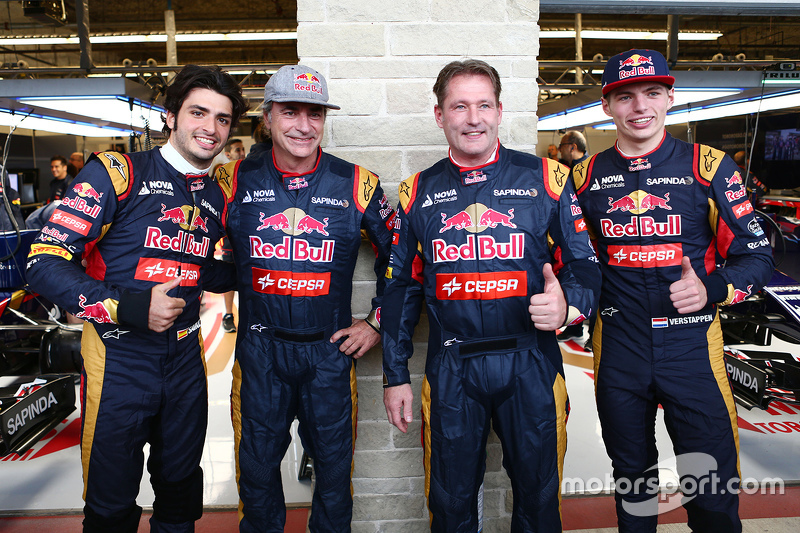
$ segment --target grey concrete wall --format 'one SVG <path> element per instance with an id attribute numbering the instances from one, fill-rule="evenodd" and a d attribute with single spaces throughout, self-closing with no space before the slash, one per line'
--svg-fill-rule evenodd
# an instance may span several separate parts
<path id="1" fill-rule="evenodd" d="M 512 148 L 534 152 L 537 141 L 536 135 L 538 27 L 538 0 L 397 0 L 390 2 L 359 0 L 298 0 L 298 55 L 301 63 L 319 70 L 328 80 L 331 101 L 343 108 L 328 115 L 323 146 L 329 152 L 377 172 L 392 203 L 397 205 L 399 182 L 447 155 L 446 140 L 434 121 L 432 87 L 439 70 L 451 60 L 470 58 L 484 59 L 499 71 L 502 81 L 503 120 L 500 129 L 501 143 Z M 406 435 L 389 425 L 384 408 L 380 348 L 373 349 L 358 362 L 359 411 L 354 474 L 354 533 L 427 531 L 429 522 L 425 499 L 418 400 L 425 363 L 427 324 L 424 316 L 415 335 L 415 355 L 410 362 L 415 400 L 415 420 Z M 508 478 L 501 467 L 502 452 L 493 433 L 488 448 L 484 501 L 484 532 L 509 531 L 511 498 Z M 374 275 L 371 270 L 372 250 L 365 244 L 354 282 L 353 313 L 364 316 L 374 291 Z"/>

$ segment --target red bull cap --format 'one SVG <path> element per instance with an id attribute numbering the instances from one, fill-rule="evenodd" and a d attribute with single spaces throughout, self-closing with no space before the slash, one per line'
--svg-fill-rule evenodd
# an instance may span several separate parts
<path id="1" fill-rule="evenodd" d="M 670 86 L 674 86 L 675 78 L 669 74 L 669 68 L 666 60 L 662 54 L 654 50 L 640 49 L 633 49 L 612 57 L 606 65 L 602 77 L 602 93 L 604 97 L 613 90 L 624 85 L 646 81 L 653 81 Z"/>
<path id="2" fill-rule="evenodd" d="M 299 65 L 285 65 L 272 75 L 265 86 L 264 97 L 264 104 L 271 102 L 296 102 L 318 104 L 333 109 L 341 109 L 338 106 L 328 103 L 329 96 L 326 80 L 323 75 L 307 66 Z"/>

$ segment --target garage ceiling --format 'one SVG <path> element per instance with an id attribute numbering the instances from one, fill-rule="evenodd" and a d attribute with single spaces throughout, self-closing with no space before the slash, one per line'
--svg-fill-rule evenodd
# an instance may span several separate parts
<path id="1" fill-rule="evenodd" d="M 105 34 L 165 32 L 164 12 L 169 5 L 174 12 L 177 32 L 284 31 L 296 30 L 296 0 L 205 0 L 201 2 L 193 0 L 87 0 L 91 34 Z M 700 14 L 679 16 L 680 31 L 715 31 L 724 34 L 717 42 L 681 41 L 678 60 L 709 61 L 717 53 L 729 59 L 743 53 L 747 60 L 800 59 L 800 16 L 786 8 L 793 16 L 723 16 Z M 179 64 L 195 62 L 226 64 L 292 63 L 297 61 L 295 40 L 238 42 L 233 47 L 223 47 L 216 43 L 179 43 L 177 52 Z M 64 0 L 66 23 L 62 25 L 47 16 L 25 16 L 20 1 L 0 1 L 1 36 L 46 35 L 77 35 L 75 0 Z M 8 66 L 24 59 L 32 67 L 79 66 L 79 48 L 74 45 L 0 47 L 3 63 Z M 97 66 L 121 66 L 124 59 L 130 59 L 135 66 L 153 58 L 161 65 L 166 64 L 166 45 L 162 43 L 147 44 L 94 44 L 92 48 L 93 63 Z M 663 13 L 622 16 L 617 14 L 587 13 L 582 16 L 582 29 L 613 29 L 645 31 L 667 31 L 667 15 Z M 571 39 L 542 39 L 539 60 L 575 60 L 575 42 Z M 595 54 L 607 55 L 641 44 L 628 40 L 583 39 L 583 58 L 591 59 Z M 540 25 L 542 29 L 575 29 L 575 16 L 571 13 L 541 12 Z M 665 52 L 666 44 L 662 41 L 649 41 L 649 46 Z M 543 0 L 542 12 L 569 3 L 560 1 L 550 6 Z M 50 2 L 24 2 L 29 5 L 61 4 L 61 0 Z M 644 2 L 627 2 L 630 11 Z M 754 2 L 750 4 L 771 4 L 771 2 Z"/>
<path id="2" fill-rule="evenodd" d="M 687 0 L 606 0 L 602 2 L 583 0 L 541 0 L 539 25 L 542 30 L 575 30 L 577 9 L 587 10 L 581 16 L 581 30 L 668 31 L 668 16 L 680 32 L 717 32 L 723 35 L 715 41 L 678 41 L 675 69 L 758 70 L 782 61 L 800 61 L 800 0 L 749 1 L 739 0 L 708 0 L 691 2 Z M 188 32 L 213 33 L 270 31 L 291 32 L 296 30 L 296 0 L 116 0 L 78 0 L 88 7 L 90 35 L 165 33 L 165 9 L 173 10 L 178 34 Z M 576 44 L 574 38 L 542 38 L 540 42 L 540 77 L 541 101 L 563 96 L 557 89 L 574 90 L 595 85 L 600 78 L 596 73 L 610 55 L 636 46 L 653 48 L 667 54 L 667 44 L 665 40 L 637 41 L 626 39 L 582 39 L 582 62 L 576 62 Z M 265 83 L 268 70 L 284 64 L 297 62 L 296 41 L 292 39 L 269 41 L 241 41 L 226 45 L 215 42 L 178 42 L 177 47 L 177 64 L 197 63 L 253 66 L 255 73 L 238 75 L 245 86 L 258 87 Z M 0 37 L 45 36 L 73 36 L 79 33 L 75 0 L 51 0 L 32 2 L 0 0 Z M 1 77 L 82 77 L 88 72 L 81 69 L 80 45 L 40 45 L 4 46 L 0 44 L 2 59 Z M 91 56 L 95 73 L 106 67 L 121 69 L 126 59 L 133 67 L 157 64 L 160 68 L 167 64 L 166 43 L 92 44 Z M 574 77 L 577 65 L 587 74 L 581 82 Z M 714 6 L 725 6 L 724 15 L 712 14 Z M 62 21 L 56 21 L 52 12 L 64 16 Z"/>

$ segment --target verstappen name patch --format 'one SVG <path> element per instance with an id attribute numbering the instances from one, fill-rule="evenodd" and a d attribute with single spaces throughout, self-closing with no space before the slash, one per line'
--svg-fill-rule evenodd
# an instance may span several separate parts
<path id="1" fill-rule="evenodd" d="M 199 265 L 182 263 L 175 261 L 153 258 L 140 258 L 136 269 L 134 278 L 138 280 L 151 281 L 159 283 L 163 283 L 171 280 L 182 274 L 184 277 L 180 285 L 183 286 L 197 286 L 200 275 L 200 269 Z"/>
<path id="2" fill-rule="evenodd" d="M 441 273 L 436 275 L 436 297 L 441 300 L 489 300 L 516 297 L 527 295 L 527 275 L 525 271 L 510 271 L 506 272 L 464 273 L 445 274 Z"/>
<path id="3" fill-rule="evenodd" d="M 691 316 L 686 316 L 671 318 L 664 317 L 656 318 L 652 318 L 651 321 L 652 328 L 666 328 L 670 326 L 674 326 L 689 325 L 701 323 L 709 323 L 713 321 L 713 317 L 710 313 L 705 315 Z"/>
<path id="4" fill-rule="evenodd" d="M 680 266 L 682 257 L 682 245 L 679 243 L 669 243 L 671 244 L 643 246 L 608 246 L 609 263 L 614 266 L 632 267 L 639 268 L 651 268 L 671 266 Z"/>
<path id="5" fill-rule="evenodd" d="M 302 273 L 287 271 L 268 270 L 252 267 L 252 285 L 255 291 L 265 294 L 290 295 L 296 297 L 317 296 L 328 295 L 330 287 L 331 272 L 313 273 Z"/>

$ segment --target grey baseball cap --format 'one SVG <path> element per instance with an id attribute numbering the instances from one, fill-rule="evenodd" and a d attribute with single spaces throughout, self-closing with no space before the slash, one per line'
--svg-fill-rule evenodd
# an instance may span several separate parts
<path id="1" fill-rule="evenodd" d="M 264 104 L 271 102 L 299 102 L 317 104 L 333 109 L 341 109 L 337 106 L 327 102 L 329 97 L 326 80 L 319 72 L 306 66 L 300 65 L 287 65 L 282 67 L 274 74 L 270 78 L 265 86 L 264 97 Z"/>

